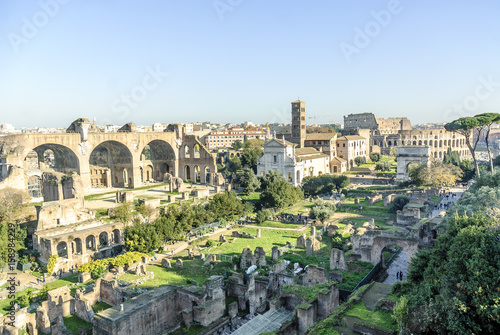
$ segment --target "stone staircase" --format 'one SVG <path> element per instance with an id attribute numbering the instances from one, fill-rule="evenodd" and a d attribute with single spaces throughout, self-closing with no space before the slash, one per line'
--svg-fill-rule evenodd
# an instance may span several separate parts
<path id="1" fill-rule="evenodd" d="M 256 335 L 267 332 L 271 332 L 280 328 L 283 322 L 291 320 L 294 313 L 283 308 L 279 310 L 268 311 L 264 314 L 258 315 L 235 331 L 230 335 Z"/>

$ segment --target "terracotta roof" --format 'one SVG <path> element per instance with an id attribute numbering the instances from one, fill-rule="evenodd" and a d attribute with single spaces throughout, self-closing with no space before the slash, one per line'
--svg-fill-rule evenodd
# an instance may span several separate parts
<path id="1" fill-rule="evenodd" d="M 306 140 L 330 140 L 334 138 L 338 134 L 334 133 L 311 133 L 306 135 Z"/>
<path id="2" fill-rule="evenodd" d="M 310 159 L 324 157 L 329 157 L 316 149 L 311 147 L 306 147 L 304 148 L 299 148 L 295 149 L 295 156 L 296 158 L 305 159 Z"/>
<path id="3" fill-rule="evenodd" d="M 336 157 L 333 158 L 333 160 L 335 160 L 341 163 L 343 163 L 348 162 L 342 158 L 336 156 Z"/>

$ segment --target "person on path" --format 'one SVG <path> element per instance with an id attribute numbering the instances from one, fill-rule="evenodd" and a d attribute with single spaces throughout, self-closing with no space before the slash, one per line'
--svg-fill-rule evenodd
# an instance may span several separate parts
<path id="1" fill-rule="evenodd" d="M 403 279 L 403 273 L 401 270 L 399 273 L 400 281 L 404 280 Z"/>
<path id="2" fill-rule="evenodd" d="M 397 272 L 396 275 L 398 282 L 399 280 L 399 272 Z"/>

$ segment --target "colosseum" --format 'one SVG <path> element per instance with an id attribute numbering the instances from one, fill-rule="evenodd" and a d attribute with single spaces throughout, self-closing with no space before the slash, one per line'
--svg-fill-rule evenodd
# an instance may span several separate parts
<path id="1" fill-rule="evenodd" d="M 444 128 L 430 129 L 412 129 L 410 121 L 406 118 L 387 118 L 389 119 L 378 118 L 372 113 L 361 113 L 344 116 L 344 129 L 350 133 L 354 133 L 358 132 L 362 129 L 370 129 L 370 139 L 372 150 L 379 147 L 382 154 L 389 155 L 394 148 L 400 146 L 425 146 L 431 148 L 431 156 L 438 159 L 442 159 L 449 148 L 453 151 L 458 152 L 461 158 L 469 158 L 470 154 L 467 146 L 465 137 L 455 133 L 446 131 Z"/>

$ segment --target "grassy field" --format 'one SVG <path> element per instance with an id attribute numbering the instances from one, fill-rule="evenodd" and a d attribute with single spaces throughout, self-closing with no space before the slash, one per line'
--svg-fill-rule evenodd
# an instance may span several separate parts
<path id="1" fill-rule="evenodd" d="M 342 201 L 342 207 L 337 212 L 349 212 L 359 214 L 364 216 L 373 217 L 378 217 L 395 218 L 397 214 L 389 212 L 389 207 L 383 207 L 383 201 L 379 201 L 373 204 L 374 205 L 369 205 L 368 199 L 360 198 L 360 204 L 354 204 L 354 198 L 350 197 Z M 358 209 L 362 206 L 362 210 Z"/>
<path id="2" fill-rule="evenodd" d="M 154 272 L 155 277 L 138 286 L 140 288 L 154 288 L 164 284 L 175 285 L 186 285 L 188 280 L 195 280 L 201 285 L 209 275 L 206 271 L 202 269 L 203 261 L 201 260 L 183 260 L 184 268 L 179 268 L 175 267 L 175 259 L 172 263 L 172 268 L 164 268 L 158 265 L 150 265 L 146 267 L 148 272 Z M 131 282 L 141 277 L 128 273 L 117 278 L 127 282 Z"/>
<path id="3" fill-rule="evenodd" d="M 261 223 L 252 223 L 252 225 L 263 227 L 280 228 L 295 229 L 303 226 L 299 224 L 294 224 L 290 223 L 273 221 L 265 221 Z"/>
<path id="4" fill-rule="evenodd" d="M 256 202 L 260 201 L 261 192 L 254 192 L 248 195 L 244 193 L 240 193 L 239 196 L 240 196 L 242 200 L 252 202 Z"/>
<path id="5" fill-rule="evenodd" d="M 282 213 L 295 215 L 305 213 L 314 205 L 314 203 L 309 201 L 310 200 L 303 200 L 287 209 L 281 211 Z"/>
<path id="6" fill-rule="evenodd" d="M 104 302 L 98 302 L 92 306 L 92 310 L 93 310 L 95 314 L 99 313 L 99 312 L 107 309 L 111 307 L 113 307 L 112 306 Z"/>
<path id="7" fill-rule="evenodd" d="M 350 308 L 345 314 L 347 316 L 352 316 L 376 325 L 391 329 L 395 331 L 397 330 L 397 326 L 394 319 L 392 317 L 392 312 L 388 311 L 377 309 L 373 311 L 369 311 L 365 306 L 364 302 L 361 301 Z"/>
<path id="8" fill-rule="evenodd" d="M 215 254 L 236 255 L 241 255 L 242 250 L 247 247 L 251 248 L 253 251 L 257 247 L 262 246 L 267 255 L 271 255 L 271 250 L 273 246 L 283 247 L 288 242 L 293 242 L 305 232 L 308 237 L 311 231 L 305 230 L 301 232 L 295 231 L 283 231 L 279 230 L 261 229 L 261 238 L 250 239 L 244 238 L 238 238 L 230 243 L 225 243 L 217 247 L 211 248 L 207 253 Z M 244 227 L 235 229 L 241 232 L 245 232 L 254 236 L 256 235 L 256 228 Z M 230 235 L 229 231 L 223 235 Z"/>
<path id="9" fill-rule="evenodd" d="M 79 328 L 92 329 L 93 327 L 92 323 L 87 322 L 79 318 L 78 316 L 74 315 L 70 315 L 65 317 L 64 318 L 64 325 L 66 326 L 67 330 L 71 332 L 72 334 L 77 335 L 79 334 Z"/>
<path id="10" fill-rule="evenodd" d="M 8 314 L 10 306 L 12 299 L 6 298 L 0 300 L 0 312 L 3 316 L 4 315 Z M 17 299 L 29 293 L 29 292 L 38 291 L 35 289 L 31 288 L 27 288 L 23 290 L 15 293 L 15 295 L 16 299 Z"/>

